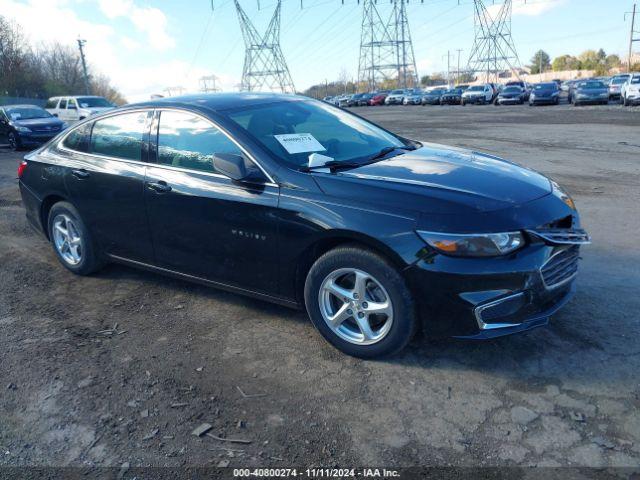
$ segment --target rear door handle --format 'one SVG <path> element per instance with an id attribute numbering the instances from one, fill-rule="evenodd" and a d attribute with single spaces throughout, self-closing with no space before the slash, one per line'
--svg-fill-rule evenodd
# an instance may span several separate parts
<path id="1" fill-rule="evenodd" d="M 72 175 L 78 179 L 85 179 L 89 177 L 90 173 L 84 169 L 76 169 L 71 171 Z"/>
<path id="2" fill-rule="evenodd" d="M 172 187 L 168 185 L 165 181 L 159 181 L 157 182 L 148 182 L 147 184 L 147 188 L 154 191 L 158 193 L 167 193 L 171 191 Z"/>

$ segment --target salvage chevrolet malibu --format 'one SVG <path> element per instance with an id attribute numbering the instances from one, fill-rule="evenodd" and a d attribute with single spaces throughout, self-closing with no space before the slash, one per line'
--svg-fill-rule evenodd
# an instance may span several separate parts
<path id="1" fill-rule="evenodd" d="M 555 183 L 533 171 L 487 154 L 407 139 L 324 102 L 288 95 L 241 93 L 168 98 L 121 108 L 83 121 L 24 158 L 17 175 L 28 219 L 46 236 L 63 266 L 76 274 L 89 275 L 107 262 L 118 262 L 295 307 L 306 308 L 313 324 L 330 343 L 347 354 L 368 358 L 399 352 L 420 327 L 428 337 L 490 338 L 540 327 L 571 297 L 581 245 L 589 242 L 572 199 Z"/>

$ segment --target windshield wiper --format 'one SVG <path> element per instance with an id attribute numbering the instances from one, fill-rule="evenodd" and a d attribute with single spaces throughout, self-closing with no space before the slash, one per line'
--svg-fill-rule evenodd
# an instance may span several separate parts
<path id="1" fill-rule="evenodd" d="M 406 145 L 404 146 L 391 146 L 385 147 L 375 154 L 367 159 L 366 163 L 372 163 L 383 158 L 393 151 L 398 150 L 403 150 L 412 151 L 417 149 L 417 146 L 413 145 Z"/>
<path id="2" fill-rule="evenodd" d="M 340 161 L 332 160 L 334 161 L 329 161 L 324 164 L 320 165 L 308 166 L 304 166 L 300 168 L 300 171 L 305 172 L 309 172 L 314 170 L 326 168 L 334 170 L 340 168 L 354 168 L 364 165 L 358 162 Z"/>

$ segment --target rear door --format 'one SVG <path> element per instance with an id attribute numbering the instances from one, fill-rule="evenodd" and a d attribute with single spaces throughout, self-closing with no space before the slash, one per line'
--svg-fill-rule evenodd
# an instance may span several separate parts
<path id="1" fill-rule="evenodd" d="M 105 117 L 94 122 L 86 123 L 75 129 L 63 140 L 61 153 L 65 158 L 65 184 L 74 203 L 104 252 L 110 255 L 146 263 L 153 263 L 152 245 L 147 223 L 143 192 L 148 146 L 148 134 L 152 111 L 140 110 Z"/>
<path id="2" fill-rule="evenodd" d="M 156 112 L 157 136 L 152 152 L 157 162 L 147 168 L 145 195 L 157 264 L 170 270 L 229 285 L 269 294 L 277 294 L 277 210 L 279 191 L 237 145 L 209 120 L 190 112 L 174 110 L 164 110 Z M 235 182 L 215 171 L 213 160 L 213 153 L 232 153 L 244 155 L 249 166 L 259 172 L 263 179 L 255 183 Z"/>

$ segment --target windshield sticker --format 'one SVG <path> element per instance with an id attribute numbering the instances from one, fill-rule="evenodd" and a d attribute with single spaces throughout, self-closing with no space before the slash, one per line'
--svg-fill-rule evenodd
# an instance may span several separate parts
<path id="1" fill-rule="evenodd" d="M 10 114 L 12 120 L 17 120 L 21 119 L 22 115 L 20 113 L 16 113 L 12 112 Z"/>
<path id="2" fill-rule="evenodd" d="M 289 134 L 273 135 L 286 150 L 290 154 L 306 153 L 323 151 L 327 150 L 309 133 L 299 133 L 295 134 Z"/>

